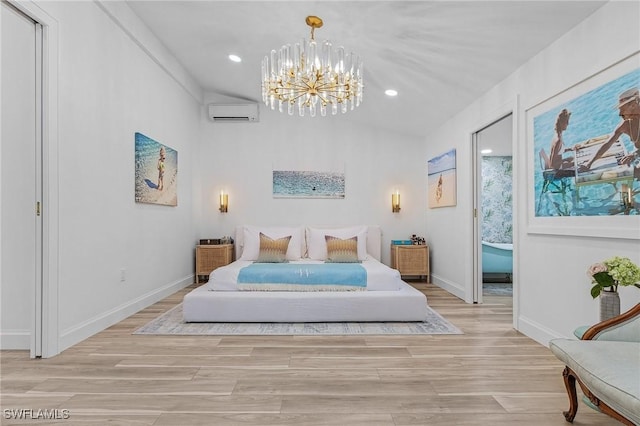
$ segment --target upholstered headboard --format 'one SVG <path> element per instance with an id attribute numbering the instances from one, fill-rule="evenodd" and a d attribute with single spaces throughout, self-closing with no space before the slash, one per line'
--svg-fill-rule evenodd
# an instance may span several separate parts
<path id="1" fill-rule="evenodd" d="M 367 239 L 366 243 L 367 249 L 367 253 L 379 261 L 381 261 L 381 230 L 379 226 L 367 226 Z M 243 226 L 237 226 L 235 232 L 235 255 L 237 260 L 241 257 L 244 244 L 244 237 Z M 342 228 L 337 226 L 316 226 L 319 228 L 329 229 L 336 228 Z M 304 229 L 306 227 L 300 227 Z"/>

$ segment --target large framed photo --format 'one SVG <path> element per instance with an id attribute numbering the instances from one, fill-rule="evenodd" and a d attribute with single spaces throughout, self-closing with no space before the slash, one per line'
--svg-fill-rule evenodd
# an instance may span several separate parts
<path id="1" fill-rule="evenodd" d="M 135 132 L 135 201 L 139 203 L 145 203 L 177 206 L 177 185 L 178 155 L 177 151 L 150 138 L 141 133 Z"/>
<path id="2" fill-rule="evenodd" d="M 456 150 L 453 149 L 428 160 L 428 202 L 429 208 L 437 208 L 442 207 L 455 206 L 457 201 L 457 192 L 456 183 L 457 179 L 456 166 Z"/>
<path id="3" fill-rule="evenodd" d="M 345 177 L 344 164 L 333 167 L 286 167 L 274 166 L 272 173 L 272 178 L 273 198 L 306 198 L 345 199 Z"/>
<path id="4" fill-rule="evenodd" d="M 533 233 L 640 239 L 640 54 L 635 54 L 558 94 L 531 107 L 526 110 L 526 123 L 528 166 L 527 180 L 528 218 L 527 231 Z"/>

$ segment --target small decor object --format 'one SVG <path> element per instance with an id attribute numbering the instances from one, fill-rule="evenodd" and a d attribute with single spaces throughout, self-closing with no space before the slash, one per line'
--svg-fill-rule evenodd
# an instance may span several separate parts
<path id="1" fill-rule="evenodd" d="M 411 244 L 414 245 L 425 245 L 426 243 L 426 242 L 425 238 L 417 236 L 416 234 L 412 234 L 411 239 Z"/>
<path id="2" fill-rule="evenodd" d="M 135 132 L 135 201 L 139 203 L 146 203 L 177 206 L 177 189 L 178 155 L 177 151 L 142 134 Z"/>
<path id="3" fill-rule="evenodd" d="M 611 291 L 603 290 L 600 295 L 600 320 L 601 322 L 620 315 L 620 299 L 618 291 Z"/>
<path id="4" fill-rule="evenodd" d="M 601 321 L 611 318 L 620 314 L 620 304 L 619 295 L 617 291 L 618 286 L 634 286 L 640 288 L 640 268 L 628 258 L 616 256 L 600 263 L 593 264 L 588 270 L 588 274 L 591 278 L 594 285 L 591 289 L 591 294 L 593 298 L 600 296 L 600 319 Z"/>
<path id="5" fill-rule="evenodd" d="M 200 239 L 199 241 L 199 245 L 217 245 L 221 244 L 221 239 L 217 238 L 213 238 L 215 239 Z"/>

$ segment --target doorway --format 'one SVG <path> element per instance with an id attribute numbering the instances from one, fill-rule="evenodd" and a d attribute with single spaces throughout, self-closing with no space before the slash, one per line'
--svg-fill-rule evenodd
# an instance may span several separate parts
<path id="1" fill-rule="evenodd" d="M 478 131 L 473 136 L 474 170 L 474 217 L 474 260 L 476 276 L 474 280 L 474 303 L 482 303 L 484 297 L 499 297 L 507 303 L 512 304 L 513 292 L 513 236 L 514 232 L 513 219 L 513 158 L 512 154 L 513 120 L 512 114 L 508 114 Z"/>
<path id="2" fill-rule="evenodd" d="M 30 1 L 15 2 L 3 0 L 0 5 L 2 70 L 2 130 L 0 152 L 2 178 L 0 220 L 0 262 L 2 299 L 0 329 L 2 349 L 29 349 L 31 357 L 50 357 L 58 354 L 58 209 L 58 116 L 57 112 L 58 96 L 58 23 L 43 8 Z M 25 230 L 24 234 L 16 232 L 15 226 Z"/>
<path id="3" fill-rule="evenodd" d="M 38 23 L 6 2 L 2 2 L 2 144 L 1 148 L 2 170 L 2 229 L 2 315 L 3 349 L 30 349 L 33 358 L 41 355 L 42 310 L 41 306 L 42 282 L 42 218 L 41 213 L 42 169 L 41 108 L 42 30 Z"/>

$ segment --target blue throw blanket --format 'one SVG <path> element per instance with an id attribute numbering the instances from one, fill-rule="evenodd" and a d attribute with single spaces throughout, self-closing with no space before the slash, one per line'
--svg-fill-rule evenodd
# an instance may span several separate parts
<path id="1" fill-rule="evenodd" d="M 366 290 L 367 274 L 365 268 L 359 264 L 353 263 L 298 264 L 288 263 L 255 263 L 240 269 L 238 277 L 238 288 L 242 290 L 275 291 L 343 291 Z"/>

